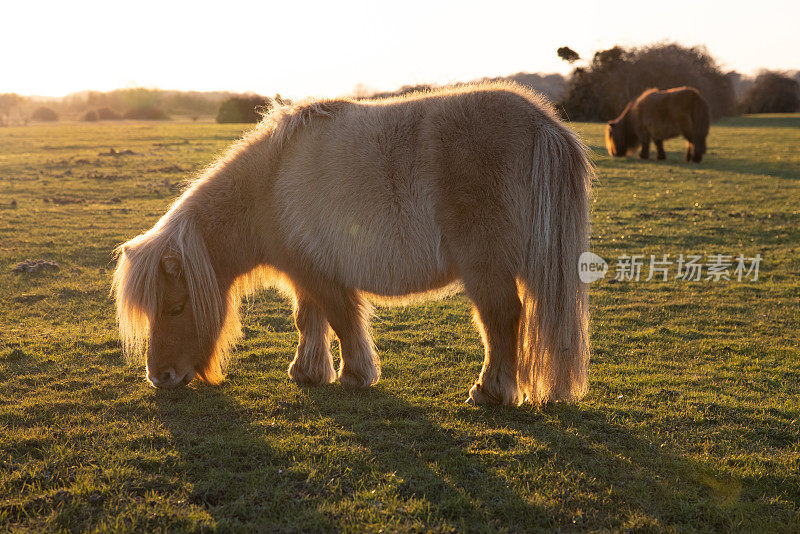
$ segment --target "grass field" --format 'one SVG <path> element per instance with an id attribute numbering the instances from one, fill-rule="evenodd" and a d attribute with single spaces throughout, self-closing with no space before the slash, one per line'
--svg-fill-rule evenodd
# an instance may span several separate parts
<path id="1" fill-rule="evenodd" d="M 482 349 L 462 295 L 417 307 L 380 308 L 373 327 L 383 363 L 383 380 L 369 391 L 298 387 L 285 376 L 296 340 L 289 304 L 268 291 L 246 301 L 244 312 L 245 333 L 227 381 L 215 388 L 195 384 L 183 391 L 158 391 L 145 384 L 143 368 L 124 364 L 108 293 L 113 247 L 153 225 L 180 189 L 181 181 L 206 164 L 243 130 L 243 126 L 187 123 L 64 124 L 0 130 L 0 531 L 50 530 L 160 530 L 551 531 L 620 530 L 797 532 L 800 528 L 800 133 L 800 115 L 738 117 L 713 125 L 706 160 L 700 165 L 683 163 L 681 140 L 667 143 L 668 161 L 613 160 L 604 155 L 601 124 L 575 125 L 595 151 L 599 177 L 592 206 L 592 250 L 612 263 L 610 275 L 591 285 L 592 353 L 590 394 L 578 404 L 512 408 L 475 408 L 462 404 L 481 366 Z M 610 281 L 618 255 L 762 255 L 757 281 Z M 11 269 L 26 258 L 56 260 L 61 269 L 20 275 Z M 135 154 L 102 156 L 110 147 Z"/>

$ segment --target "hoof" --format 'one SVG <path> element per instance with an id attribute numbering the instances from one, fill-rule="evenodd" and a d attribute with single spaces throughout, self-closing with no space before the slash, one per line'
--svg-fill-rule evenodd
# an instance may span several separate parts
<path id="1" fill-rule="evenodd" d="M 476 383 L 470 390 L 468 399 L 465 402 L 472 405 L 502 405 L 517 406 L 521 404 L 521 400 L 516 392 L 508 395 L 494 394 L 487 392 L 482 384 Z"/>
<path id="2" fill-rule="evenodd" d="M 468 398 L 466 402 L 473 405 L 498 405 L 503 403 L 497 398 L 484 392 L 482 386 L 476 383 L 470 390 Z"/>
<path id="3" fill-rule="evenodd" d="M 335 381 L 337 376 L 333 368 L 323 369 L 306 369 L 294 362 L 288 368 L 288 374 L 291 380 L 300 385 L 309 386 L 317 386 L 329 384 Z"/>
<path id="4" fill-rule="evenodd" d="M 347 370 L 343 370 L 339 376 L 339 380 L 342 385 L 347 388 L 366 388 L 375 384 L 379 379 L 379 372 L 376 370 L 369 375 L 365 376 L 361 375 L 357 375 Z"/>

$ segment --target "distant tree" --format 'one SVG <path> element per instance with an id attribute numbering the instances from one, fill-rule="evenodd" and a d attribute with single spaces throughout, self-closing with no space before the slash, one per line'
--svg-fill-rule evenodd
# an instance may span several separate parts
<path id="1" fill-rule="evenodd" d="M 169 92 L 165 94 L 162 100 L 162 107 L 171 113 L 191 116 L 206 115 L 214 115 L 217 111 L 221 98 L 211 94 L 190 91 L 188 92 Z"/>
<path id="2" fill-rule="evenodd" d="M 685 85 L 696 87 L 708 102 L 713 118 L 734 114 L 736 109 L 732 80 L 721 71 L 716 62 L 703 47 L 687 47 L 672 43 L 661 43 L 639 48 L 626 49 L 618 46 L 596 52 L 589 66 L 576 68 L 570 78 L 566 95 L 562 107 L 567 117 L 572 120 L 604 121 L 612 119 L 619 115 L 627 103 L 635 98 L 645 90 L 653 87 L 664 89 Z"/>
<path id="3" fill-rule="evenodd" d="M 270 99 L 266 97 L 258 95 L 249 95 L 247 96 L 241 96 L 231 97 L 223 101 L 219 106 L 216 119 L 217 123 L 256 123 L 260 121 L 262 117 L 262 113 L 271 107 Z M 280 99 L 280 94 L 276 96 Z M 279 103 L 283 103 L 282 98 Z"/>
<path id="4" fill-rule="evenodd" d="M 539 93 L 545 96 L 550 100 L 554 102 L 562 100 L 566 91 L 567 81 L 561 74 L 544 74 L 521 72 L 501 77 L 484 78 L 477 81 L 483 82 L 488 81 L 494 82 L 499 81 L 510 81 Z"/>
<path id="5" fill-rule="evenodd" d="M 797 80 L 782 73 L 766 71 L 758 75 L 752 86 L 744 95 L 740 103 L 740 110 L 745 113 L 777 113 L 794 112 L 800 109 L 800 91 Z"/>
<path id="6" fill-rule="evenodd" d="M 130 109 L 124 113 L 123 118 L 134 120 L 165 120 L 169 118 L 167 114 L 159 107 L 150 105 L 135 107 Z"/>
<path id="7" fill-rule="evenodd" d="M 108 107 L 102 107 L 96 110 L 98 120 L 121 120 L 122 116 L 118 113 L 112 109 Z"/>
<path id="8" fill-rule="evenodd" d="M 580 59 L 580 56 L 575 51 L 568 47 L 564 46 L 557 49 L 557 53 L 558 57 L 567 62 L 571 64 Z"/>
<path id="9" fill-rule="evenodd" d="M 37 121 L 49 122 L 58 121 L 59 118 L 57 113 L 52 109 L 48 107 L 43 106 L 36 109 L 31 115 L 31 119 Z"/>
<path id="10" fill-rule="evenodd" d="M 725 75 L 731 83 L 734 93 L 736 99 L 740 100 L 746 92 L 747 93 L 753 84 L 753 79 L 736 71 L 728 71 Z"/>
<path id="11" fill-rule="evenodd" d="M 11 111 L 18 107 L 25 99 L 16 93 L 5 93 L 0 95 L 0 121 L 5 122 L 8 118 Z"/>
<path id="12" fill-rule="evenodd" d="M 98 121 L 98 116 L 97 112 L 93 110 L 89 110 L 83 115 L 82 120 L 86 122 L 94 122 Z"/>
<path id="13" fill-rule="evenodd" d="M 139 88 L 118 89 L 110 93 L 108 97 L 116 100 L 120 102 L 124 108 L 133 109 L 161 108 L 161 104 L 164 96 L 164 91 L 153 89 L 137 87 Z"/>

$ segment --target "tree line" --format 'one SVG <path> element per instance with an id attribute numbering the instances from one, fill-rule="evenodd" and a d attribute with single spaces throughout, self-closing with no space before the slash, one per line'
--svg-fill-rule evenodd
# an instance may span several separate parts
<path id="1" fill-rule="evenodd" d="M 640 47 L 614 47 L 596 52 L 585 61 L 579 53 L 564 45 L 555 52 L 574 67 L 569 76 L 521 72 L 507 76 L 472 81 L 509 80 L 537 91 L 550 98 L 565 119 L 580 121 L 605 121 L 615 118 L 627 103 L 646 89 L 653 87 L 664 89 L 684 85 L 696 87 L 708 102 L 714 118 L 746 113 L 794 112 L 800 110 L 800 73 L 763 71 L 753 78 L 734 71 L 725 72 L 703 46 L 689 47 L 674 43 L 658 43 Z M 169 91 L 144 88 L 129 88 L 106 92 L 88 91 L 72 94 L 60 99 L 39 99 L 10 93 L 0 94 L 0 124 L 25 124 L 31 121 L 54 121 L 63 118 L 93 121 L 129 119 L 142 120 L 161 120 L 178 117 L 196 120 L 201 117 L 213 117 L 219 122 L 257 122 L 273 105 L 290 103 L 279 95 L 273 97 L 225 92 Z M 408 85 L 391 92 L 373 92 L 359 84 L 352 96 L 356 98 L 383 98 L 429 89 L 431 85 Z"/>

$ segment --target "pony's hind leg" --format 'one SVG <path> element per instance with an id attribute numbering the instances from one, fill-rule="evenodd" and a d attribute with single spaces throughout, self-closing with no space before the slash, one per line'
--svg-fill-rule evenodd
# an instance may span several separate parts
<path id="1" fill-rule="evenodd" d="M 312 300 L 302 293 L 298 293 L 294 308 L 294 318 L 300 337 L 295 357 L 289 366 L 288 373 L 291 379 L 299 384 L 308 385 L 319 385 L 331 383 L 336 380 L 337 375 L 334 369 L 332 357 L 330 352 L 331 330 L 323 310 Z"/>
<path id="2" fill-rule="evenodd" d="M 654 143 L 656 147 L 657 151 L 657 160 L 665 160 L 666 156 L 663 145 L 663 140 L 654 140 Z"/>
<path id="3" fill-rule="evenodd" d="M 485 350 L 485 359 L 479 378 L 471 389 L 468 401 L 478 404 L 493 404 L 516 405 L 521 404 L 523 399 L 518 386 L 517 369 L 518 336 L 521 316 L 521 304 L 518 294 L 515 278 L 511 275 L 506 276 L 493 272 L 474 277 L 464 277 L 465 288 L 475 307 L 474 314 L 483 339 Z"/>

